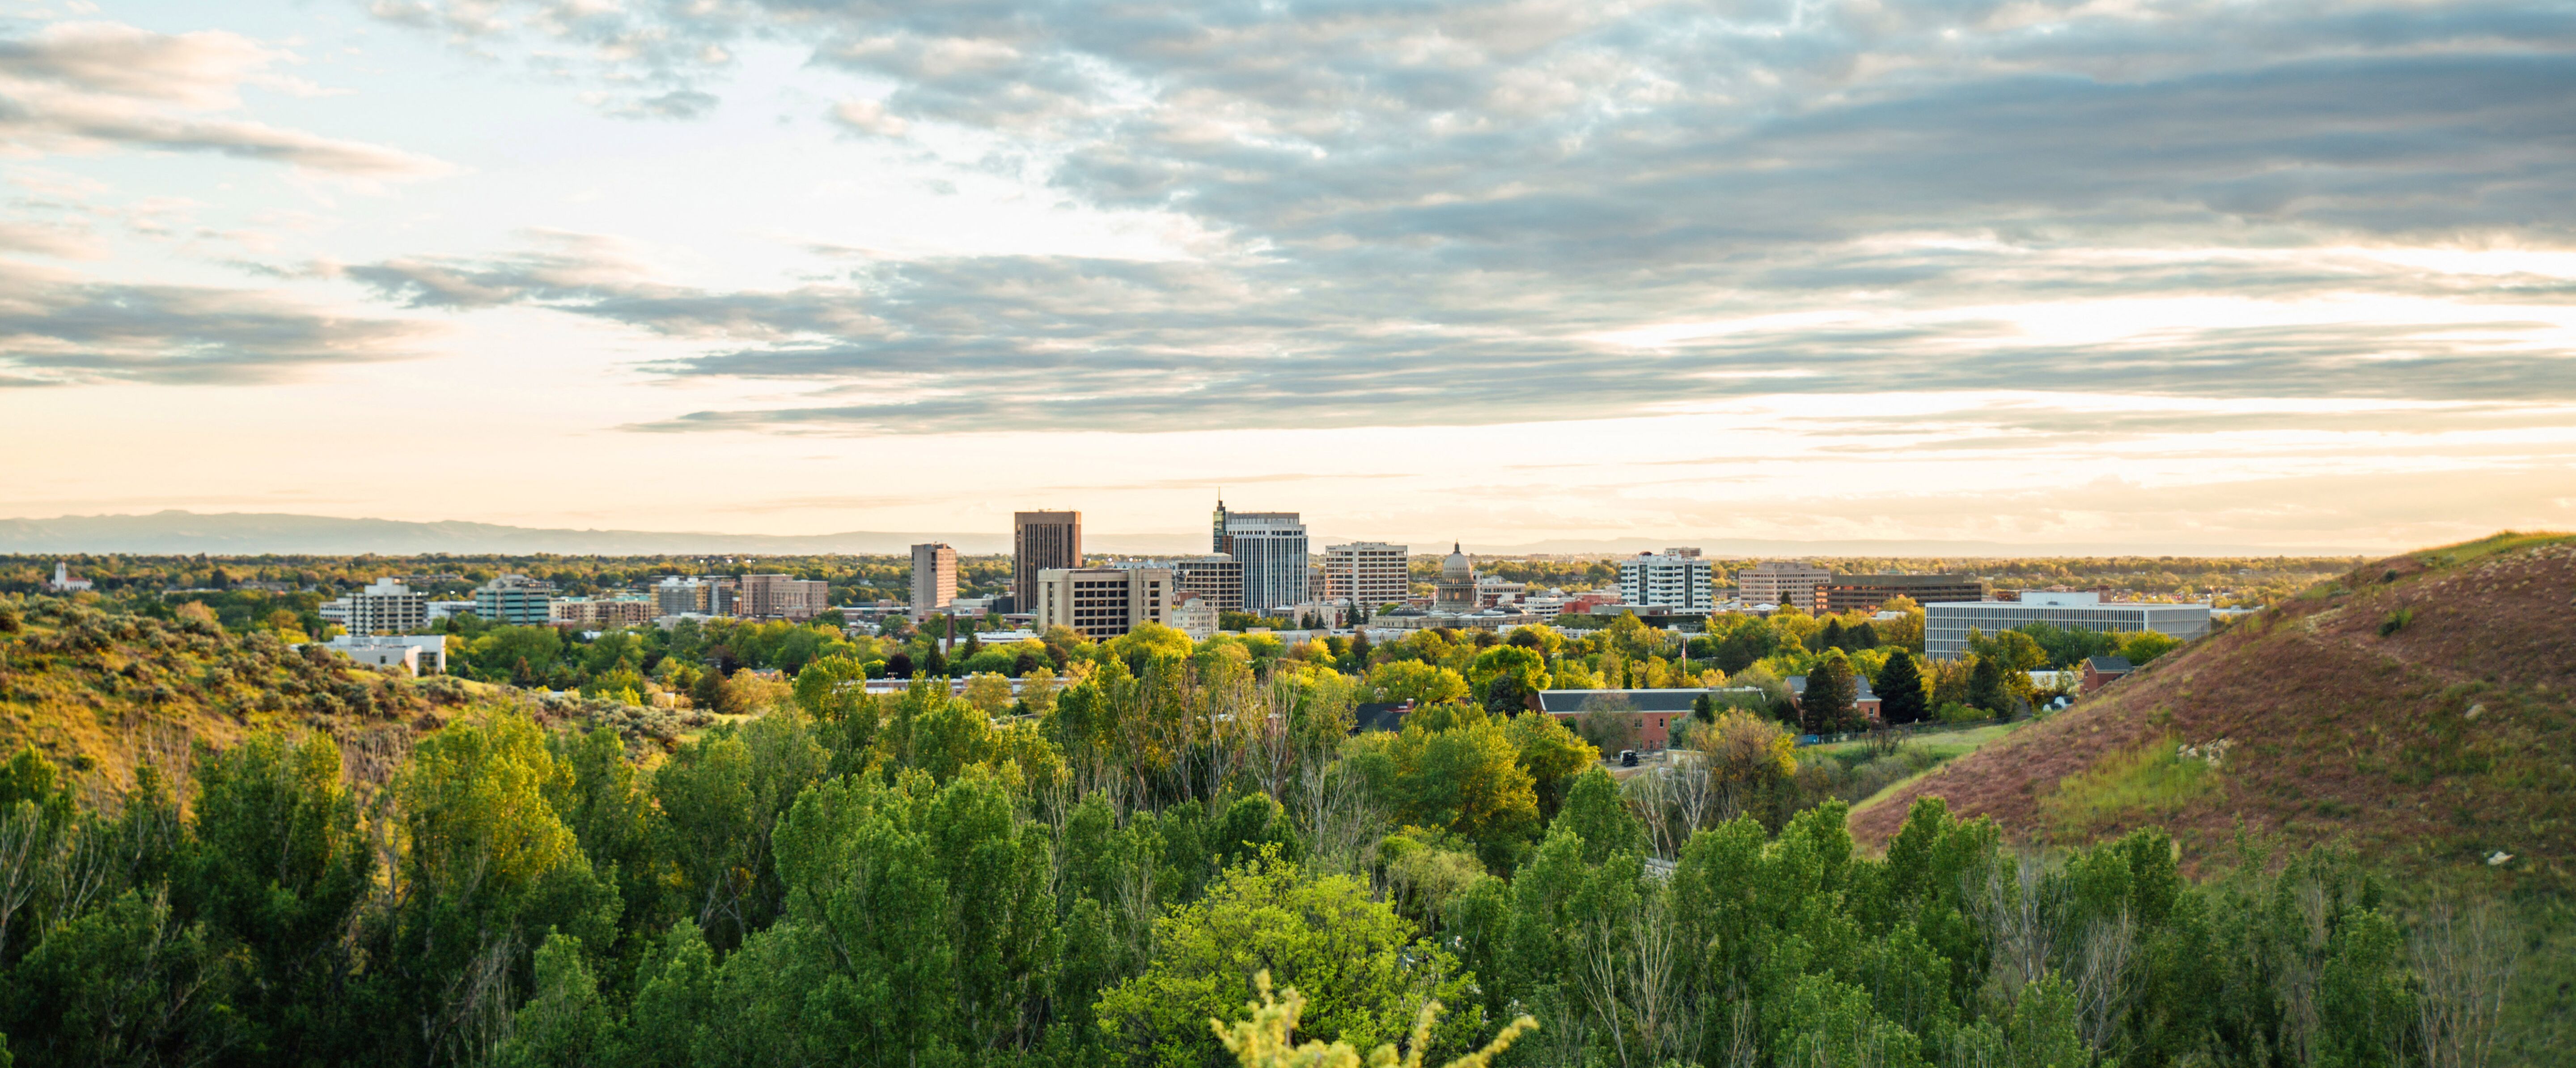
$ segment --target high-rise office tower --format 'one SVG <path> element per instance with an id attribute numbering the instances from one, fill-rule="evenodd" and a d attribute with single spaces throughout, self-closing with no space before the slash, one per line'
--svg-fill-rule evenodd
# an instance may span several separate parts
<path id="1" fill-rule="evenodd" d="M 1016 612 L 1033 612 L 1037 594 L 1038 575 L 1043 570 L 1080 568 L 1082 564 L 1081 515 L 1080 511 L 1027 511 L 1014 513 L 1013 568 L 1013 595 Z"/>
<path id="2" fill-rule="evenodd" d="M 1642 553 L 1619 561 L 1619 587 L 1623 601 L 1628 604 L 1705 611 L 1714 606 L 1714 569 L 1712 563 L 1701 556 L 1699 550 L 1675 548 L 1661 553 Z"/>
<path id="3" fill-rule="evenodd" d="M 917 618 L 924 618 L 945 608 L 955 600 L 957 591 L 957 553 L 952 547 L 944 543 L 912 545 L 911 612 Z"/>
<path id="4" fill-rule="evenodd" d="M 1264 614 L 1275 608 L 1303 603 L 1308 599 L 1308 537 L 1297 512 L 1240 512 L 1228 510 L 1220 499 L 1213 516 L 1213 552 L 1229 554 L 1242 565 L 1244 610 Z"/>

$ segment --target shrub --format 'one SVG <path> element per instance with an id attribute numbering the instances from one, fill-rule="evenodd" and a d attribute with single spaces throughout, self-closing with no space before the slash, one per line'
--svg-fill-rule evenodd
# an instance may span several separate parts
<path id="1" fill-rule="evenodd" d="M 2388 637 L 2410 625 L 2413 615 L 2411 607 L 2401 607 L 2389 613 L 2380 624 L 2378 632 L 2381 637 Z"/>

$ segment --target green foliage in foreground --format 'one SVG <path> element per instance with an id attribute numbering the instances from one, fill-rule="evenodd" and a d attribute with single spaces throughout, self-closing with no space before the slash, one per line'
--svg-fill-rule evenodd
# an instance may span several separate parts
<path id="1" fill-rule="evenodd" d="M 517 715 L 463 720 L 428 736 L 378 790 L 353 791 L 331 737 L 264 734 L 224 752 L 201 751 L 185 780 L 146 769 L 121 798 L 95 805 L 31 749 L 0 765 L 0 1030 L 19 1065 L 1045 1065 L 1219 1066 L 1267 1049 L 1263 1063 L 1352 1064 L 1360 1049 L 1402 1042 L 1407 1064 L 1469 1056 L 1507 1018 L 1541 1025 L 1490 1057 L 1496 1066 L 2208 1066 L 2467 1067 L 2496 1032 L 2497 940 L 2456 924 L 2410 932 L 2349 856 L 2243 857 L 2230 876 L 2198 886 L 2180 876 L 2173 843 L 2151 830 L 2049 860 L 2006 850 L 1993 827 L 1919 804 L 1881 859 L 1857 853 L 1838 802 L 1787 815 L 1726 791 L 1781 772 L 1776 729 L 1733 713 L 1716 725 L 1705 792 L 1686 761 L 1652 790 L 1613 781 L 1551 722 L 1456 704 L 1389 734 L 1347 740 L 1293 717 L 1245 715 L 1162 733 L 1119 734 L 1173 708 L 1157 671 L 1135 680 L 1105 669 L 1026 722 L 998 724 L 933 686 L 718 727 L 645 770 L 609 735 L 553 734 Z M 1264 973 L 1299 990 L 1288 1011 L 1262 997 Z M 1288 1047 L 1292 1019 L 1324 1043 Z M 1157 746 L 1152 766 L 1107 757 Z"/>

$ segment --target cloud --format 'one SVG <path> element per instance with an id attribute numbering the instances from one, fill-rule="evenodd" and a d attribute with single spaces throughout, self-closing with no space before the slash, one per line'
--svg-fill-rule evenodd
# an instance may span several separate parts
<path id="1" fill-rule="evenodd" d="M 253 385 L 292 380 L 322 367 L 404 359 L 416 355 L 435 328 L 413 323 L 332 315 L 257 292 L 184 286 L 101 283 L 0 260 L 0 381 L 19 386 L 130 383 L 169 385 Z"/>
<path id="2" fill-rule="evenodd" d="M 902 119 L 888 114 L 882 102 L 864 99 L 840 101 L 828 113 L 828 117 L 835 123 L 857 133 L 885 137 L 902 137 L 907 131 L 910 125 Z"/>
<path id="3" fill-rule="evenodd" d="M 782 403 L 681 413 L 645 429 L 894 434 L 982 429 L 1451 425 L 1657 413 L 1741 397 L 2020 390 L 2209 398 L 2419 398 L 2455 404 L 2560 403 L 2576 395 L 2576 272 L 2460 272 L 2373 255 L 2375 249 L 2576 248 L 2576 12 L 2532 0 L 2211 6 L 2190 0 L 2111 5 L 1836 2 L 1511 3 L 991 5 L 754 0 L 683 7 L 423 2 L 446 26 L 473 15 L 475 41 L 630 41 L 596 72 L 604 85 L 700 86 L 713 70 L 686 57 L 746 40 L 802 43 L 816 64 L 893 88 L 831 107 L 829 122 L 869 137 L 970 129 L 978 158 L 1033 161 L 1052 191 L 1087 208 L 1159 215 L 1210 239 L 1195 259 L 1157 262 L 1038 256 L 871 258 L 842 274 L 788 288 L 717 290 L 668 285 L 633 263 L 555 247 L 466 259 L 381 261 L 350 274 L 388 297 L 421 307 L 543 306 L 702 343 L 699 354 L 654 365 L 673 377 L 795 384 L 804 394 Z"/>
<path id="4" fill-rule="evenodd" d="M 27 37 L 0 41 L 0 142 L 35 151 L 82 151 L 109 144 L 170 151 L 207 153 L 274 162 L 334 175 L 372 180 L 429 177 L 452 169 L 444 162 L 390 147 L 320 135 L 217 114 L 240 108 L 240 87 L 257 85 L 306 95 L 317 91 L 307 83 L 271 72 L 287 54 L 238 35 L 214 30 L 170 35 L 110 23 L 54 23 Z"/>

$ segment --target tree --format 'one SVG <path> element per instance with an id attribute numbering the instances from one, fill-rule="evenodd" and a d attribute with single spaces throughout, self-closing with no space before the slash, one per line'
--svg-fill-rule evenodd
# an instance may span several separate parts
<path id="1" fill-rule="evenodd" d="M 1532 778 L 1541 817 L 1553 819 L 1573 777 L 1598 763 L 1601 752 L 1570 729 L 1555 715 L 1535 710 L 1523 712 L 1510 720 L 1509 735 L 1521 768 Z"/>
<path id="2" fill-rule="evenodd" d="M 2000 660 L 1990 656 L 1974 657 L 1968 680 L 1967 703 L 1998 716 L 2008 717 L 2015 706 Z"/>
<path id="3" fill-rule="evenodd" d="M 1212 1018 L 1221 1042 L 1243 1068 L 1361 1068 L 1363 1062 L 1357 1048 L 1346 1042 L 1292 1044 L 1292 1034 L 1299 1024 L 1306 1000 L 1292 987 L 1285 991 L 1285 999 L 1273 999 L 1269 972 L 1265 969 L 1253 978 L 1260 1000 L 1247 1006 L 1253 1013 L 1252 1018 L 1227 1027 L 1222 1019 Z M 1410 1053 L 1400 1059 L 1392 1043 L 1373 1049 L 1365 1063 L 1376 1068 L 1421 1068 L 1442 1006 L 1435 1000 L 1425 1004 L 1410 1036 Z M 1443 1068 L 1486 1068 L 1522 1034 L 1538 1028 L 1536 1020 L 1523 1014 L 1480 1050 L 1450 1063 Z"/>
<path id="4" fill-rule="evenodd" d="M 1102 993 L 1095 1010 L 1114 1047 L 1140 1062 L 1172 1068 L 1201 1068 L 1219 1049 L 1207 1021 L 1238 1013 L 1258 993 L 1254 977 L 1267 973 L 1304 994 L 1303 1022 L 1338 1043 L 1365 1048 L 1406 1035 L 1427 1005 L 1438 999 L 1464 1004 L 1469 981 L 1447 949 L 1414 939 L 1412 925 L 1372 894 L 1366 880 L 1351 876 L 1308 877 L 1294 865 L 1269 859 L 1229 870 L 1198 900 L 1155 922 L 1155 953 L 1143 972 Z M 1434 1030 L 1430 1046 L 1457 1049 L 1484 1031 L 1482 1011 L 1472 1008 Z"/>
<path id="5" fill-rule="evenodd" d="M 1883 668 L 1874 688 L 1881 700 L 1881 719 L 1892 726 L 1923 721 L 1929 714 L 1929 697 L 1927 685 L 1912 654 L 1902 648 L 1893 651 Z"/>
<path id="6" fill-rule="evenodd" d="M 1809 733 L 1823 734 L 1858 729 L 1859 718 L 1856 708 L 1856 675 L 1849 661 L 1839 649 L 1826 652 L 1808 672 L 1805 690 L 1800 700 L 1803 723 Z"/>
<path id="7" fill-rule="evenodd" d="M 1375 700 L 1389 702 L 1411 700 L 1422 706 L 1467 699 L 1470 691 L 1468 680 L 1456 671 L 1415 660 L 1395 660 L 1380 664 L 1368 671 L 1365 686 Z"/>
<path id="8" fill-rule="evenodd" d="M 1596 765 L 1575 779 L 1556 824 L 1570 829 L 1581 836 L 1584 844 L 1583 857 L 1586 864 L 1599 865 L 1613 852 L 1643 853 L 1646 843 L 1645 829 L 1622 797 L 1619 785 L 1607 772 Z"/>
<path id="9" fill-rule="evenodd" d="M 558 933 L 550 935 L 535 957 L 535 994 L 515 1012 L 511 1033 L 494 1052 L 492 1068 L 579 1068 L 616 1063 L 610 1056 L 618 1041 L 615 1022 L 600 996 L 595 976 L 582 955 L 580 940 Z"/>
<path id="10" fill-rule="evenodd" d="M 1479 693 L 1488 712 L 1499 717 L 1515 714 L 1528 706 L 1529 697 L 1547 689 L 1551 680 L 1540 655 L 1530 649 L 1508 645 L 1497 645 L 1480 652 L 1471 664 L 1467 679 Z"/>

